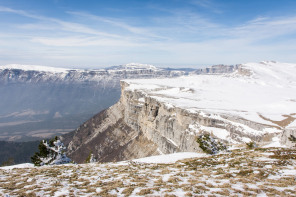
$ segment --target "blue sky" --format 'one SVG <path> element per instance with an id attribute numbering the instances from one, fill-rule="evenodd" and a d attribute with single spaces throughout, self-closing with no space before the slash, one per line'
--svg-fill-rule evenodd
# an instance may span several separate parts
<path id="1" fill-rule="evenodd" d="M 284 62 L 296 62 L 296 0 L 290 0 L 138 0 L 26 0 L 0 0 L 0 65 L 11 64 L 30 64 L 63 67 L 83 67 L 92 68 L 124 64 L 134 62 L 153 64 L 159 66 L 188 67 L 218 64 L 233 64 L 266 60 L 274 60 Z"/>

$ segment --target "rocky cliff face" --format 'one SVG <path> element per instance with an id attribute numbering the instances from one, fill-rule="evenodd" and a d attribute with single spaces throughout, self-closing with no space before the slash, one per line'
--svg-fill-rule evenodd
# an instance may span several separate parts
<path id="1" fill-rule="evenodd" d="M 259 130 L 266 126 L 253 122 L 244 120 L 237 117 L 225 116 L 221 117 L 210 114 L 191 112 L 188 110 L 177 107 L 172 107 L 165 103 L 144 94 L 140 91 L 128 89 L 129 84 L 125 82 L 121 82 L 122 92 L 121 97 L 118 103 L 108 109 L 101 112 L 86 122 L 73 132 L 63 136 L 63 140 L 68 146 L 68 155 L 75 161 L 80 163 L 85 161 L 89 154 L 93 153 L 96 159 L 101 162 L 126 160 L 161 154 L 165 154 L 177 152 L 200 152 L 199 144 L 196 141 L 197 136 L 204 132 L 208 132 L 207 128 L 217 128 L 225 132 L 229 133 L 229 139 L 219 139 L 225 143 L 244 143 L 244 139 L 250 139 L 256 142 L 269 142 L 276 135 L 267 133 L 263 135 L 259 134 L 252 134 L 245 132 L 242 126 L 247 126 Z"/>
<path id="2" fill-rule="evenodd" d="M 71 133 L 63 137 L 68 147 L 68 155 L 77 162 L 83 162 L 92 151 L 98 161 L 115 161 L 126 160 L 158 154 L 164 154 L 185 151 L 201 151 L 196 140 L 198 136 L 204 133 L 208 133 L 225 144 L 242 144 L 253 141 L 262 146 L 291 146 L 294 144 L 288 141 L 288 137 L 295 134 L 295 109 L 287 108 L 283 105 L 274 105 L 278 103 L 285 103 L 289 106 L 295 106 L 293 99 L 287 101 L 286 98 L 295 96 L 294 92 L 285 91 L 278 97 L 272 96 L 277 94 L 279 90 L 283 90 L 282 86 L 277 89 L 274 85 L 274 74 L 267 76 L 272 72 L 279 74 L 275 77 L 281 80 L 284 86 L 287 77 L 287 89 L 295 88 L 290 77 L 285 73 L 281 76 L 275 67 L 282 68 L 271 63 L 267 68 L 265 64 L 243 65 L 243 68 L 238 67 L 237 72 L 224 75 L 204 75 L 185 77 L 175 79 L 143 80 L 126 80 L 121 82 L 121 97 L 117 104 L 100 113 Z M 296 65 L 292 65 L 290 69 L 296 69 Z M 257 68 L 251 71 L 252 67 Z M 283 121 L 281 117 L 286 117 Z"/>
<path id="3" fill-rule="evenodd" d="M 68 155 L 77 162 L 84 162 L 91 151 L 97 160 L 102 162 L 111 161 L 117 161 L 144 157 L 146 156 L 184 151 L 200 151 L 199 146 L 196 141 L 196 137 L 190 134 L 187 126 L 191 123 L 198 117 L 191 116 L 184 110 L 176 108 L 169 108 L 165 105 L 152 98 L 144 96 L 141 92 L 124 90 L 128 83 L 121 82 L 122 92 L 120 101 L 115 105 L 93 117 L 93 118 L 86 122 L 73 132 L 63 136 L 63 140 L 68 146 Z"/>
<path id="4" fill-rule="evenodd" d="M 67 154 L 76 162 L 83 163 L 91 152 L 97 161 L 102 162 L 119 161 L 134 158 L 138 158 L 149 155 L 159 154 L 157 150 L 157 145 L 151 141 L 142 133 L 135 130 L 126 123 L 123 118 L 124 106 L 119 103 L 101 112 L 86 122 L 73 132 L 67 134 L 62 137 L 63 142 L 68 145 Z"/>
<path id="5" fill-rule="evenodd" d="M 240 67 L 240 65 L 225 65 L 222 64 L 218 65 L 214 65 L 210 67 L 205 68 L 197 69 L 194 71 L 193 72 L 193 73 L 198 74 L 216 74 L 227 73 L 231 73 L 239 69 Z"/>

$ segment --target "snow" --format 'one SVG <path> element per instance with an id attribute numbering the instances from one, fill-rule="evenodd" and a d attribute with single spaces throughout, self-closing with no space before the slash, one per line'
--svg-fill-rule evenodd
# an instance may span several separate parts
<path id="1" fill-rule="evenodd" d="M 73 69 L 59 68 L 55 67 L 51 67 L 36 65 L 23 65 L 15 64 L 12 64 L 8 65 L 0 66 L 0 70 L 9 69 L 18 69 L 26 71 L 39 71 L 55 73 L 66 73 L 70 70 L 74 70 Z"/>
<path id="2" fill-rule="evenodd" d="M 203 130 L 207 131 L 217 137 L 224 140 L 228 140 L 230 136 L 230 132 L 224 129 L 212 127 L 200 126 L 200 129 Z"/>
<path id="3" fill-rule="evenodd" d="M 9 70 L 13 69 L 17 69 L 27 71 L 37 71 L 41 72 L 58 73 L 67 73 L 74 70 L 80 72 L 89 71 L 93 71 L 91 70 L 75 69 L 66 68 L 54 67 L 45 66 L 39 65 L 28 65 L 14 64 L 11 64 L 7 65 L 0 65 L 0 70 L 9 69 Z M 144 70 L 155 70 L 153 71 L 159 70 L 159 69 L 152 65 L 146 64 L 132 63 L 131 63 L 124 65 L 120 66 L 112 67 L 106 70 L 110 73 L 120 71 L 127 70 L 125 71 Z M 104 72 L 106 69 L 94 69 L 92 70 L 94 71 L 100 71 Z"/>
<path id="4" fill-rule="evenodd" d="M 168 141 L 176 147 L 180 147 L 177 145 L 177 143 L 172 140 L 168 138 L 166 138 Z"/>
<path id="5" fill-rule="evenodd" d="M 272 140 L 273 141 L 269 144 L 262 147 L 264 148 L 277 147 L 281 147 L 285 148 L 287 146 L 282 145 L 280 142 L 280 141 L 279 137 L 273 137 Z"/>
<path id="6" fill-rule="evenodd" d="M 24 164 L 20 164 L 8 166 L 0 167 L 0 169 L 6 170 L 18 168 L 30 168 L 34 167 L 34 164 L 30 163 L 22 163 Z"/>
<path id="7" fill-rule="evenodd" d="M 145 98 L 142 97 L 137 100 L 140 102 L 145 102 Z"/>
<path id="8" fill-rule="evenodd" d="M 114 72 L 126 70 L 128 71 L 143 70 L 154 70 L 152 71 L 162 70 L 160 69 L 155 67 L 155 66 L 148 64 L 132 63 L 128 63 L 128 64 L 117 66 L 115 66 L 107 68 L 109 71 Z"/>
<path id="9" fill-rule="evenodd" d="M 260 63 L 252 63 L 242 64 L 241 68 L 249 71 L 252 75 L 246 75 L 237 71 L 229 74 L 211 75 L 202 75 L 182 76 L 173 80 L 168 78 L 151 80 L 147 79 L 123 80 L 130 85 L 126 89 L 140 91 L 145 94 L 162 102 L 167 106 L 174 106 L 189 110 L 191 112 L 210 114 L 222 115 L 224 114 L 239 117 L 243 119 L 252 121 L 272 126 L 278 126 L 282 128 L 289 127 L 295 127 L 296 121 L 292 121 L 288 126 L 280 122 L 286 119 L 285 115 L 293 115 L 296 111 L 296 64 L 273 62 L 262 62 Z M 243 125 L 241 125 L 245 131 L 258 133 L 258 131 L 247 128 Z M 263 130 L 263 133 L 278 132 L 277 129 Z"/>
<path id="10" fill-rule="evenodd" d="M 294 120 L 294 121 L 290 123 L 287 127 L 287 128 L 292 129 L 296 129 L 296 120 Z"/>
<path id="11" fill-rule="evenodd" d="M 133 160 L 134 162 L 145 163 L 154 163 L 165 164 L 174 163 L 179 160 L 190 158 L 202 157 L 206 157 L 208 155 L 203 153 L 187 152 L 181 152 L 177 153 L 163 155 L 160 155 L 148 157 Z"/>
<path id="12" fill-rule="evenodd" d="M 125 69 L 148 69 L 157 70 L 157 68 L 155 66 L 148 64 L 132 63 L 127 63 L 129 64 L 124 65 Z"/>

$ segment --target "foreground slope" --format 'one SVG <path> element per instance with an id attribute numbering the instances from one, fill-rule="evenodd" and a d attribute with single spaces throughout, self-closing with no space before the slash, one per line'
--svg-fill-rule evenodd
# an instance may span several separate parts
<path id="1" fill-rule="evenodd" d="M 141 160 L 116 163 L 107 163 L 103 164 L 95 163 L 89 164 L 31 167 L 28 165 L 17 166 L 13 169 L 10 167 L 0 168 L 0 195 L 21 196 L 167 196 L 207 196 L 211 195 L 220 196 L 296 196 L 296 181 L 295 177 L 296 171 L 296 154 L 295 150 L 283 149 L 257 149 L 255 150 L 234 150 L 230 153 L 225 153 L 212 156 L 197 155 L 196 158 L 181 160 L 175 163 L 156 163 L 156 158 L 146 158 Z M 177 157 L 175 155 L 165 155 L 161 161 L 166 161 L 167 158 Z"/>

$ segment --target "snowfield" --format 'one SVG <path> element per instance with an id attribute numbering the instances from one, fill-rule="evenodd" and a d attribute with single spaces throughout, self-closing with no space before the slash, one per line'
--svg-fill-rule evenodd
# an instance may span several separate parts
<path id="1" fill-rule="evenodd" d="M 211 195 L 218 196 L 296 196 L 296 151 L 291 149 L 271 149 L 240 150 L 238 149 L 216 155 L 208 155 L 189 153 L 182 153 L 146 158 L 130 161 L 114 163 L 95 163 L 74 165 L 76 164 L 70 164 L 36 167 L 27 164 L 21 165 L 21 168 L 11 167 L 0 167 L 0 196 L 5 196 L 9 197 L 16 196 L 207 196 Z"/>
<path id="2" fill-rule="evenodd" d="M 268 61 L 269 62 L 252 63 L 242 64 L 238 70 L 233 73 L 220 75 L 216 74 L 184 76 L 174 79 L 155 79 L 151 80 L 147 79 L 123 80 L 129 84 L 128 90 L 134 90 L 141 91 L 145 94 L 158 100 L 165 103 L 169 106 L 174 106 L 187 109 L 191 112 L 202 112 L 205 114 L 229 114 L 234 116 L 238 116 L 244 119 L 272 126 L 281 129 L 295 129 L 296 121 L 296 64 L 283 63 Z M 270 129 L 262 132 L 277 132 L 278 129 Z"/>

